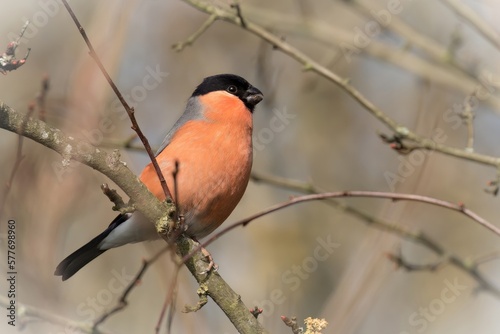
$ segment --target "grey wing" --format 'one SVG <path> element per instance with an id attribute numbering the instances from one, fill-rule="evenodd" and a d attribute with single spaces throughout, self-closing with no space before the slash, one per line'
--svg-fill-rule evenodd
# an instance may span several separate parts
<path id="1" fill-rule="evenodd" d="M 186 108 L 184 112 L 171 129 L 167 134 L 162 143 L 160 147 L 155 154 L 155 156 L 159 155 L 163 150 L 166 147 L 170 144 L 170 142 L 177 131 L 179 129 L 186 123 L 189 121 L 197 119 L 204 119 L 203 112 L 203 108 L 198 101 L 197 97 L 192 97 L 188 100 Z"/>

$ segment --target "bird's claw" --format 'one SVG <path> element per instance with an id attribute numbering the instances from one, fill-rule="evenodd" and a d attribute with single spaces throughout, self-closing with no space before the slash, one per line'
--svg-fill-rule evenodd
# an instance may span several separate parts
<path id="1" fill-rule="evenodd" d="M 201 251 L 205 258 L 209 261 L 207 269 L 199 273 L 203 275 L 206 274 L 207 274 L 211 271 L 217 272 L 219 267 L 213 260 L 213 258 L 208 250 L 207 250 L 203 247 L 202 246 Z"/>

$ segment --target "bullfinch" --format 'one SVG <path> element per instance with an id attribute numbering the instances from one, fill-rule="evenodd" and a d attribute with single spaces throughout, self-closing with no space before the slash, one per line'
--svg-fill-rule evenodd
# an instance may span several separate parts
<path id="1" fill-rule="evenodd" d="M 255 106 L 263 99 L 263 94 L 243 78 L 232 74 L 221 74 L 205 78 L 188 99 L 185 111 L 168 133 L 156 154 L 156 158 L 176 203 L 187 227 L 186 234 L 197 239 L 202 238 L 216 229 L 229 216 L 240 200 L 248 184 L 252 163 L 252 117 Z M 139 212 L 119 214 L 102 233 L 64 259 L 57 267 L 54 274 L 62 277 L 63 281 L 69 278 L 94 259 L 109 249 L 132 243 L 140 242 L 159 238 L 154 224 Z M 139 178 L 158 199 L 165 200 L 165 196 L 154 168 L 150 162 L 142 172 Z M 178 172 L 176 178 L 177 189 L 174 189 L 173 172 L 178 160 Z"/>

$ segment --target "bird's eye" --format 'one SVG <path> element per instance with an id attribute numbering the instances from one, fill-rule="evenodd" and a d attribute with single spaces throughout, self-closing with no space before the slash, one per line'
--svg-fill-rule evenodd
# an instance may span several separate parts
<path id="1" fill-rule="evenodd" d="M 228 92 L 232 94 L 236 93 L 237 91 L 237 90 L 236 86 L 232 85 L 230 85 L 227 89 Z"/>

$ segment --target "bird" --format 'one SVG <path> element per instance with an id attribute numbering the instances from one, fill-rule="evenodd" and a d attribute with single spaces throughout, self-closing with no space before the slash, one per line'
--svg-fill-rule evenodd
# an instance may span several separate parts
<path id="1" fill-rule="evenodd" d="M 207 236 L 224 222 L 238 204 L 244 193 L 249 181 L 253 157 L 252 138 L 254 109 L 263 98 L 263 93 L 243 78 L 234 74 L 219 74 L 204 78 L 189 98 L 184 112 L 167 134 L 155 155 L 156 159 L 179 211 L 183 216 L 186 235 L 197 240 Z M 126 244 L 158 239 L 159 235 L 156 231 L 154 224 L 138 211 L 131 213 L 119 214 L 102 233 L 68 256 L 57 266 L 54 275 L 60 276 L 64 282 L 93 260 L 109 249 L 119 247 Z M 143 170 L 139 178 L 160 201 L 167 200 L 153 165 L 149 163 Z M 178 169 L 175 182 L 173 175 L 177 163 Z"/>

